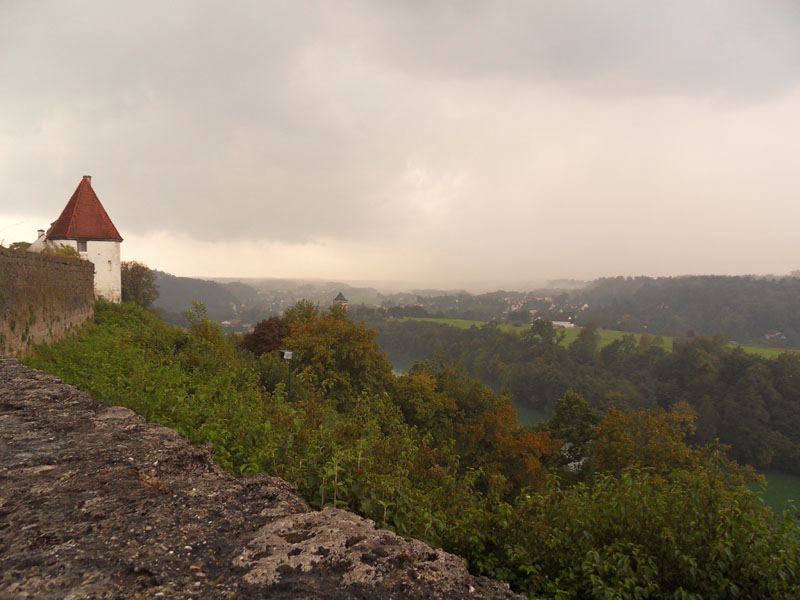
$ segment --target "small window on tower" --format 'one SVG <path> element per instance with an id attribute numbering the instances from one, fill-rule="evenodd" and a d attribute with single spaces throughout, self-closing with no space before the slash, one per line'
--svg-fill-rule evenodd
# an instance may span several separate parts
<path id="1" fill-rule="evenodd" d="M 85 241 L 78 241 L 77 244 L 77 250 L 80 252 L 86 252 L 87 250 L 87 242 Z"/>

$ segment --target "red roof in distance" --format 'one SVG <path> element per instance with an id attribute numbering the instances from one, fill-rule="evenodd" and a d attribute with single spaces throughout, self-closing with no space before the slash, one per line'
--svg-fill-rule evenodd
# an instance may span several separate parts
<path id="1" fill-rule="evenodd" d="M 58 219 L 53 223 L 47 233 L 47 239 L 105 240 L 122 242 L 122 238 L 98 198 L 91 185 L 91 176 L 84 176 Z"/>

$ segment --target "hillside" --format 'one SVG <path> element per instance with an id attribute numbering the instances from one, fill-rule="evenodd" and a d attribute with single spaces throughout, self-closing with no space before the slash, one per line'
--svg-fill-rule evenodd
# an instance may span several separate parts
<path id="1" fill-rule="evenodd" d="M 588 309 L 580 313 L 579 319 L 583 324 L 592 321 L 606 328 L 666 335 L 684 335 L 690 330 L 699 335 L 712 336 L 719 333 L 739 343 L 762 346 L 767 345 L 782 348 L 800 348 L 800 306 L 796 300 L 800 295 L 800 278 L 789 277 L 777 278 L 710 276 L 687 276 L 654 278 L 646 277 L 601 279 L 582 289 L 570 294 L 570 303 L 577 306 L 588 304 Z"/>
<path id="2" fill-rule="evenodd" d="M 492 391 L 452 363 L 433 361 L 397 377 L 375 343 L 375 333 L 350 320 L 341 309 L 322 313 L 311 303 L 299 303 L 283 316 L 259 323 L 240 349 L 196 306 L 187 331 L 176 330 L 134 306 L 99 303 L 93 327 L 68 341 L 40 349 L 30 364 L 58 375 L 102 401 L 129 407 L 147 419 L 173 428 L 193 443 L 213 442 L 215 458 L 228 473 L 244 476 L 265 473 L 288 480 L 312 508 L 348 508 L 403 537 L 414 537 L 466 559 L 471 573 L 505 580 L 517 591 L 533 597 L 575 598 L 633 596 L 632 589 L 646 589 L 652 598 L 730 596 L 796 598 L 800 551 L 795 513 L 777 519 L 751 488 L 754 474 L 730 461 L 721 447 L 687 445 L 695 418 L 685 404 L 648 411 L 597 410 L 572 391 L 556 401 L 552 418 L 537 431 L 519 426 L 507 395 Z M 292 349 L 294 359 L 287 366 L 276 349 Z"/>
<path id="3" fill-rule="evenodd" d="M 206 308 L 210 317 L 218 321 L 237 318 L 243 316 L 261 318 L 267 315 L 258 307 L 258 291 L 247 285 L 239 282 L 221 283 L 214 281 L 185 277 L 179 277 L 160 271 L 155 271 L 159 295 L 153 305 L 155 309 L 162 311 L 165 319 L 170 323 L 183 325 L 187 323 L 182 313 L 190 308 L 192 301 L 202 302 Z"/>

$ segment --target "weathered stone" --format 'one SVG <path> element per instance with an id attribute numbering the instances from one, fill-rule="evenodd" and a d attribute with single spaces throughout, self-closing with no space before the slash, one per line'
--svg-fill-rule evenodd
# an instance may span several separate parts
<path id="1" fill-rule="evenodd" d="M 3 317 L 0 321 L 0 355 L 21 356 L 27 355 L 34 344 L 49 343 L 61 339 L 87 322 L 92 317 L 94 310 L 94 266 L 87 261 L 32 252 L 10 250 L 0 247 L 0 313 Z"/>
<path id="2" fill-rule="evenodd" d="M 505 584 L 469 575 L 459 558 L 384 530 L 375 530 L 372 522 L 338 509 L 309 510 L 286 481 L 266 475 L 237 479 L 224 472 L 212 458 L 210 446 L 192 446 L 171 429 L 148 423 L 127 409 L 107 406 L 51 376 L 25 367 L 10 358 L 0 360 L 0 598 L 438 598 L 515 598 Z"/>

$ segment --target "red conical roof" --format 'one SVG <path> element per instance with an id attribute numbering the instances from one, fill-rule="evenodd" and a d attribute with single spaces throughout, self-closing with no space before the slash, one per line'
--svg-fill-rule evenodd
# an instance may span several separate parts
<path id="1" fill-rule="evenodd" d="M 106 212 L 91 185 L 91 176 L 84 176 L 60 216 L 52 225 L 46 235 L 50 239 L 108 240 L 121 242 L 122 238 Z"/>

